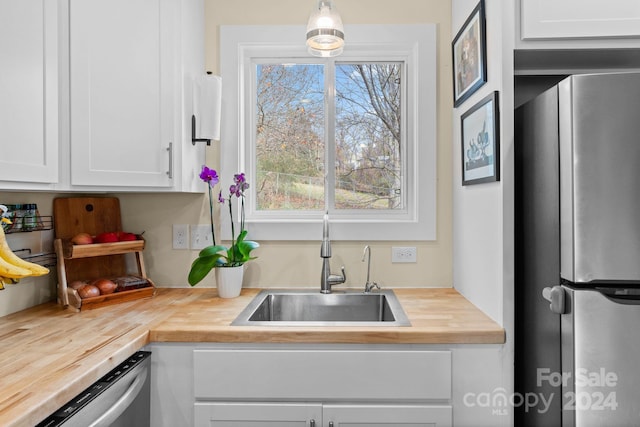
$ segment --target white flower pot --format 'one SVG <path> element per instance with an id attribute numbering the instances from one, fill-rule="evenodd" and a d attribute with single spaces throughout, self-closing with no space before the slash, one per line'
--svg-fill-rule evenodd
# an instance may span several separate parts
<path id="1" fill-rule="evenodd" d="M 224 298 L 234 298 L 240 295 L 242 285 L 244 270 L 244 265 L 240 266 L 234 267 L 215 267 L 216 273 L 215 271 L 218 293 L 219 297 Z"/>

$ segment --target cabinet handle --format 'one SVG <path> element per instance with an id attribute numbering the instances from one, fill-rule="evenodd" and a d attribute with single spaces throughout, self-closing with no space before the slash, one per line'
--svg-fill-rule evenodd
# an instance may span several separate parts
<path id="1" fill-rule="evenodd" d="M 172 142 L 170 142 L 168 147 L 167 149 L 169 156 L 169 168 L 167 172 L 166 173 L 171 180 L 173 177 L 173 149 Z"/>
<path id="2" fill-rule="evenodd" d="M 314 419 L 310 420 L 310 427 L 316 427 L 316 424 Z"/>

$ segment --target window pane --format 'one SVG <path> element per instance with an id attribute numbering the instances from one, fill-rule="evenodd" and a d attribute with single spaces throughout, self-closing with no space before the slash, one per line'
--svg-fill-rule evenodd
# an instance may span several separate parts
<path id="1" fill-rule="evenodd" d="M 401 136 L 401 63 L 358 63 L 356 64 L 337 64 L 336 69 L 336 185 L 335 203 L 337 209 L 403 209 L 403 174 Z"/>
<path id="2" fill-rule="evenodd" d="M 325 202 L 324 181 L 324 160 L 325 156 L 324 131 L 324 66 L 316 64 L 258 64 L 257 68 L 256 103 L 256 168 L 257 178 L 256 189 L 257 195 L 256 210 L 323 210 Z"/>

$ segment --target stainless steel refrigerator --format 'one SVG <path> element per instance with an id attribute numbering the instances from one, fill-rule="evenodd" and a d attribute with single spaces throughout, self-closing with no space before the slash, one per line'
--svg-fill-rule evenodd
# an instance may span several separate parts
<path id="1" fill-rule="evenodd" d="M 514 409 L 516 426 L 640 426 L 640 73 L 572 75 L 516 110 L 516 168 L 515 387 Z"/>

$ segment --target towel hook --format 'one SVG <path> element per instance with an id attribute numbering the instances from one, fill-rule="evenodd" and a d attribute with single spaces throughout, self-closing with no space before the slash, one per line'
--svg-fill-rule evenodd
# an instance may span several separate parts
<path id="1" fill-rule="evenodd" d="M 196 126 L 196 119 L 195 115 L 192 115 L 191 121 L 192 141 L 192 145 L 196 146 L 196 142 L 206 142 L 207 146 L 211 146 L 211 139 L 203 138 L 196 138 L 195 136 L 196 130 L 195 132 Z"/>

